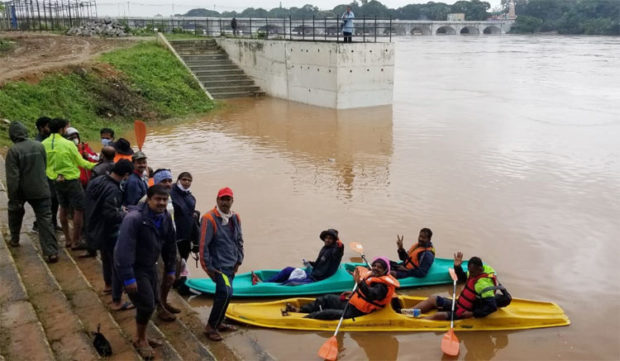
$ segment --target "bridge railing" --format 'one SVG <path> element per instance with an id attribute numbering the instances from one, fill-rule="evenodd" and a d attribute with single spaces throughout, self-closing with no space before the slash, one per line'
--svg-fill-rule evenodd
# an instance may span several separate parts
<path id="1" fill-rule="evenodd" d="M 147 31 L 160 31 L 166 33 L 194 33 L 195 35 L 237 37 L 242 38 L 277 39 L 316 41 L 343 41 L 342 31 L 343 21 L 338 18 L 305 18 L 301 19 L 287 18 L 235 18 L 237 27 L 233 28 L 233 18 L 213 18 L 207 17 L 197 18 L 172 17 L 168 19 L 162 18 L 133 18 L 119 19 L 125 22 L 130 29 L 143 29 Z M 393 31 L 391 19 L 366 18 L 361 17 L 354 20 L 354 41 L 363 42 L 390 42 Z"/>

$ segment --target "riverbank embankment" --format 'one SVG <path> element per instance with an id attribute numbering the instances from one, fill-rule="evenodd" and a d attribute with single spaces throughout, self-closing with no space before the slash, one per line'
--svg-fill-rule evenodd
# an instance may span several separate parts
<path id="1" fill-rule="evenodd" d="M 34 132 L 36 119 L 42 116 L 67 118 L 80 132 L 83 139 L 93 139 L 98 137 L 98 130 L 103 127 L 109 127 L 120 131 L 128 127 L 135 118 L 150 121 L 181 117 L 206 112 L 214 108 L 215 104 L 205 96 L 204 92 L 185 68 L 168 50 L 153 41 L 97 39 L 89 39 L 45 34 L 37 36 L 31 34 L 22 37 L 11 35 L 11 49 L 0 54 L 0 68 L 10 69 L 0 81 L 0 118 L 23 121 Z M 0 146 L 6 147 L 11 144 L 6 131 L 7 124 L 1 124 L 0 129 Z M 77 52 L 80 56 L 71 56 Z M 33 57 L 40 59 L 34 62 Z"/>

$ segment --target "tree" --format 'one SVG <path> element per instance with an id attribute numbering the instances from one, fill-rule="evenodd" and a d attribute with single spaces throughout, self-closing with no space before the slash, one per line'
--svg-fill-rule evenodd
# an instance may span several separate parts
<path id="1" fill-rule="evenodd" d="M 221 16 L 219 12 L 202 8 L 197 8 L 199 9 L 193 9 L 189 11 L 185 14 L 182 16 L 189 17 L 219 17 Z"/>
<path id="2" fill-rule="evenodd" d="M 465 13 L 465 20 L 486 20 L 489 16 L 488 10 L 489 10 L 491 6 L 488 2 L 482 2 L 479 0 L 475 0 L 467 1 L 461 0 L 463 1 L 458 1 L 451 6 L 451 12 L 456 13 Z"/>

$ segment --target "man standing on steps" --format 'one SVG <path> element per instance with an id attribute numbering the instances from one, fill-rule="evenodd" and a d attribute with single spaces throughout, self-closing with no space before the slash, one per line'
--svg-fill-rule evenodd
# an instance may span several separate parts
<path id="1" fill-rule="evenodd" d="M 125 158 L 115 163 L 109 174 L 105 174 L 90 181 L 86 190 L 86 208 L 85 217 L 87 245 L 89 249 L 100 250 L 105 287 L 104 294 L 112 293 L 112 310 L 125 310 L 131 308 L 130 303 L 122 303 L 122 285 L 113 269 L 113 255 L 119 232 L 120 225 L 126 212 L 122 206 L 122 192 L 119 184 L 133 172 L 133 164 Z"/>
<path id="2" fill-rule="evenodd" d="M 48 179 L 48 184 L 50 191 L 52 221 L 52 223 L 55 231 L 62 229 L 58 226 L 57 217 L 59 207 L 55 189 L 53 181 Z M 36 124 L 38 134 L 34 137 L 36 141 L 41 142 L 47 138 L 50 134 L 50 130 L 49 125 L 51 118 L 44 116 L 37 119 Z M 36 220 L 33 226 L 33 230 L 35 230 L 36 226 Z"/>
<path id="3" fill-rule="evenodd" d="M 172 220 L 166 209 L 169 195 L 169 191 L 161 185 L 154 185 L 148 189 L 146 203 L 130 208 L 129 212 L 122 221 L 118 240 L 114 252 L 114 265 L 136 310 L 136 337 L 134 341 L 134 345 L 141 356 L 146 359 L 152 359 L 154 355 L 152 346 L 159 345 L 157 341 L 147 339 L 146 330 L 149 321 L 159 300 L 158 293 L 157 268 L 156 263 L 161 254 L 164 263 L 165 281 L 172 285 L 175 277 L 176 257 L 176 239 Z"/>
<path id="4" fill-rule="evenodd" d="M 42 143 L 45 148 L 47 159 L 46 173 L 48 178 L 53 181 L 60 208 L 59 216 L 65 239 L 65 247 L 79 246 L 82 231 L 84 206 L 85 198 L 83 189 L 80 183 L 80 167 L 91 170 L 96 164 L 83 159 L 74 143 L 64 138 L 63 135 L 68 125 L 68 121 L 64 119 L 56 118 L 50 121 L 50 136 L 43 141 Z M 71 235 L 68 223 L 68 211 L 73 208 L 73 231 Z"/>
<path id="5" fill-rule="evenodd" d="M 216 207 L 202 217 L 201 224 L 200 246 L 201 266 L 209 276 L 216 284 L 213 306 L 205 330 L 205 334 L 211 341 L 222 341 L 219 331 L 235 331 L 237 327 L 223 323 L 228 305 L 233 292 L 232 286 L 233 278 L 244 259 L 243 240 L 239 215 L 230 210 L 233 203 L 233 191 L 227 187 L 219 190 L 216 200 Z"/>
<path id="6" fill-rule="evenodd" d="M 57 241 L 52 223 L 50 192 L 45 171 L 46 167 L 46 155 L 44 147 L 38 142 L 27 138 L 28 132 L 24 125 L 19 122 L 12 122 L 9 127 L 9 135 L 14 145 L 8 150 L 5 163 L 6 171 L 8 201 L 8 219 L 11 236 L 10 245 L 14 247 L 19 246 L 20 233 L 24 214 L 24 203 L 28 202 L 32 207 L 35 213 L 40 243 L 43 255 L 50 264 L 58 261 L 58 248 Z"/>

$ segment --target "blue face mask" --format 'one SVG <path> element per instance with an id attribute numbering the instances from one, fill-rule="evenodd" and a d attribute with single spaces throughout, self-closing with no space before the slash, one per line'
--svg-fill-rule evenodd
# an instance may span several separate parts
<path id="1" fill-rule="evenodd" d="M 111 139 L 103 138 L 101 140 L 102 145 L 105 146 L 111 145 L 112 141 Z"/>

